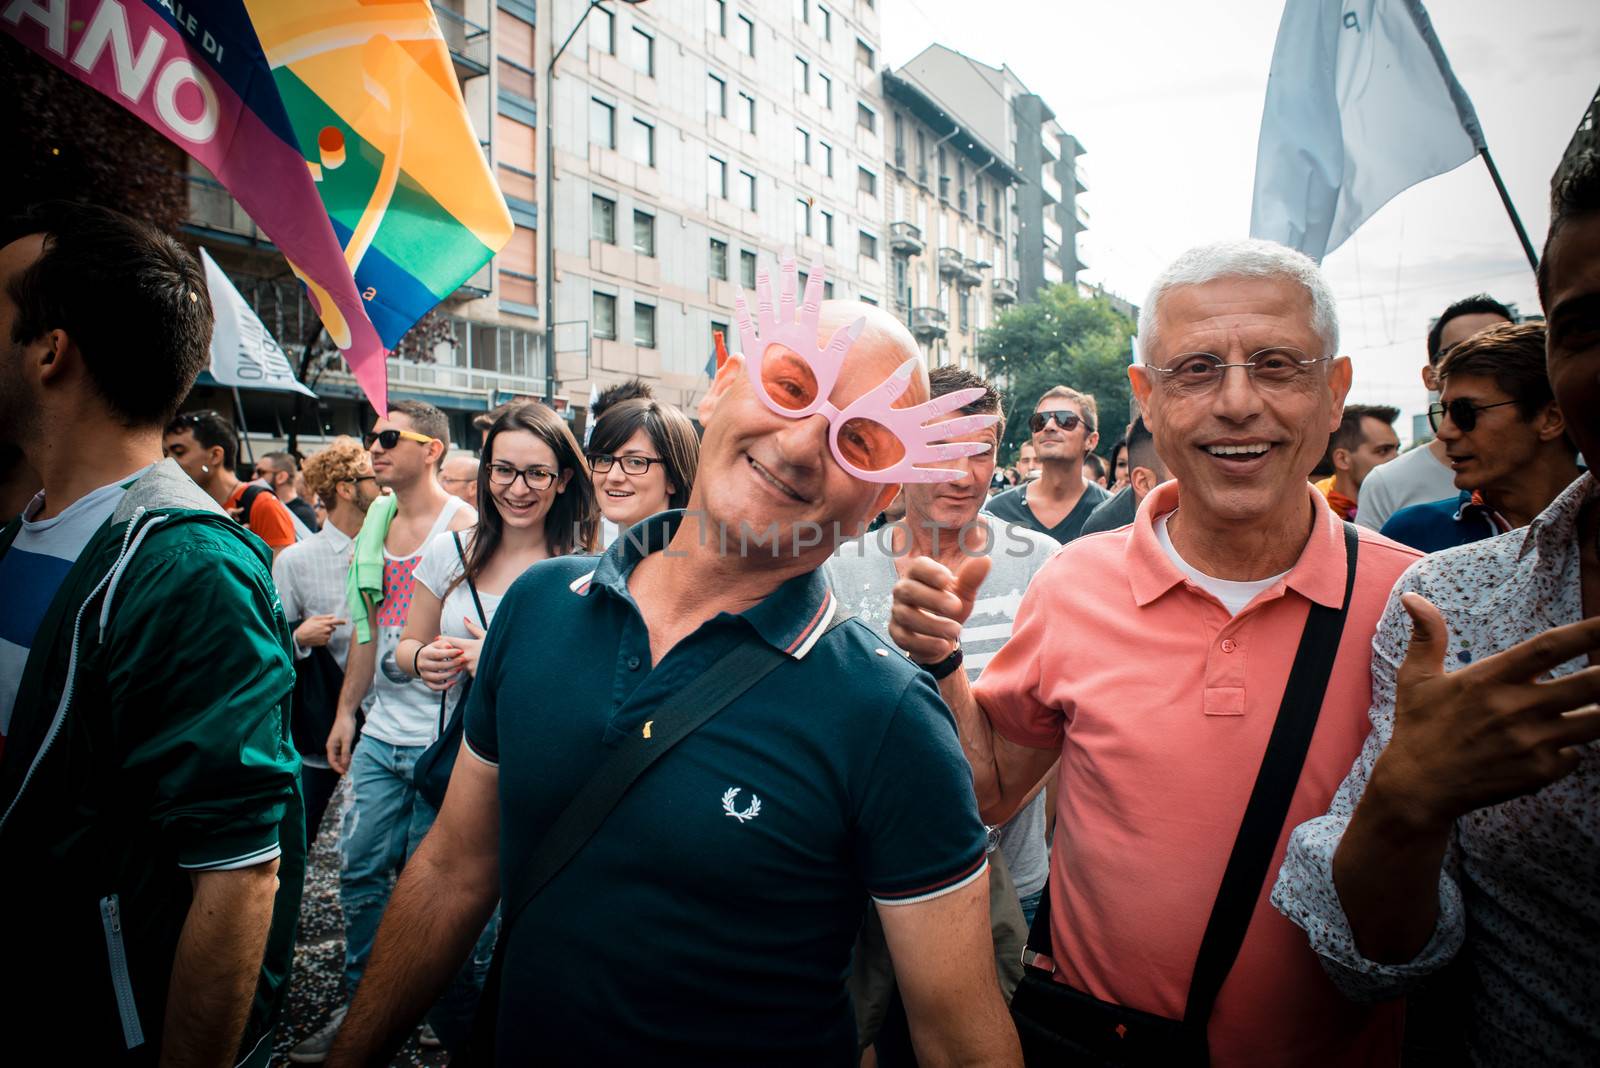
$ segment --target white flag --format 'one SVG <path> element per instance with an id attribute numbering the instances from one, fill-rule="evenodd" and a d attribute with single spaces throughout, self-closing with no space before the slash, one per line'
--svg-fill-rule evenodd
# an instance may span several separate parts
<path id="1" fill-rule="evenodd" d="M 1274 52 L 1259 139 L 1250 235 L 1280 242 L 1319 260 L 1343 243 L 1366 219 L 1406 187 L 1458 167 L 1485 147 L 1473 105 L 1454 76 L 1420 0 L 1287 0 Z"/>
<path id="2" fill-rule="evenodd" d="M 243 297 L 203 248 L 201 254 L 214 313 L 210 373 L 223 386 L 298 392 L 314 397 L 315 393 L 296 378 L 287 356 Z"/>

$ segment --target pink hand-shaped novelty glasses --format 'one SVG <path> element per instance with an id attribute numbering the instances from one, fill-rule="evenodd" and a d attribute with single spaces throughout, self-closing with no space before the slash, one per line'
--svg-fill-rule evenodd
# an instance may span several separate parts
<path id="1" fill-rule="evenodd" d="M 818 347 L 820 306 L 825 274 L 822 264 L 814 262 L 800 308 L 796 308 L 797 273 L 794 258 L 786 256 L 780 260 L 781 288 L 776 315 L 773 308 L 769 273 L 763 268 L 756 277 L 757 321 L 753 326 L 742 290 L 735 298 L 736 322 L 747 374 L 758 397 L 775 413 L 794 420 L 821 413 L 829 422 L 829 443 L 837 462 L 857 479 L 882 483 L 932 483 L 954 481 L 964 476 L 962 471 L 916 465 L 983 453 L 991 448 L 987 443 L 947 441 L 994 426 L 997 415 L 966 416 L 926 425 L 930 420 L 968 404 L 985 394 L 982 388 L 961 389 L 907 409 L 890 406 L 907 390 L 920 361 L 914 357 L 905 361 L 885 381 L 840 410 L 828 401 L 848 351 L 867 326 L 864 318 L 834 332 L 825 349 Z"/>

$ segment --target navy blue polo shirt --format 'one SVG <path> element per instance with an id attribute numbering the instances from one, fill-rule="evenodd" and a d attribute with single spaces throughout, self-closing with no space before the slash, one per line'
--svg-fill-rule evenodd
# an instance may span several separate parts
<path id="1" fill-rule="evenodd" d="M 1408 506 L 1398 510 L 1386 521 L 1381 530 L 1383 535 L 1426 554 L 1497 536 L 1503 531 L 1495 520 L 1493 510 L 1484 504 L 1474 503 L 1472 491 L 1462 491 L 1458 497 Z"/>
<path id="2" fill-rule="evenodd" d="M 499 1058 L 504 1064 L 854 1065 L 857 1050 L 845 978 L 868 896 L 893 906 L 948 892 L 984 874 L 986 836 L 952 718 L 930 678 L 855 619 L 825 634 L 837 605 L 822 569 L 790 579 L 752 609 L 710 619 L 652 667 L 647 631 L 626 583 L 633 566 L 668 542 L 682 515 L 669 511 L 633 528 L 601 558 L 563 558 L 537 563 L 509 589 L 490 629 L 464 717 L 470 753 L 499 767 L 502 893 L 553 821 L 625 733 L 641 729 L 660 705 L 739 641 L 755 636 L 791 658 L 660 760 L 637 781 L 592 840 L 521 914 L 507 936 L 499 1024 Z"/>

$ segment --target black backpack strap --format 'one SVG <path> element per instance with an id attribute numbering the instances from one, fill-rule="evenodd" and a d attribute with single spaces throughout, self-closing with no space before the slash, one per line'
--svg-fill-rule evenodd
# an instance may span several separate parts
<path id="1" fill-rule="evenodd" d="M 463 570 L 463 580 L 467 586 L 476 610 L 480 626 L 487 630 L 488 625 L 483 607 L 474 583 L 471 578 L 466 572 L 467 564 L 459 531 L 451 530 L 452 535 Z"/>
<path id="2" fill-rule="evenodd" d="M 1312 603 L 1274 726 L 1198 952 L 1184 1017 L 1186 1022 L 1203 1025 L 1239 952 L 1297 787 L 1338 650 L 1356 576 L 1359 538 L 1352 523 L 1342 524 L 1347 561 L 1346 587 L 1340 609 Z"/>
<path id="3" fill-rule="evenodd" d="M 248 528 L 250 522 L 251 512 L 256 499 L 263 493 L 268 492 L 267 487 L 252 482 L 246 486 L 239 503 L 240 513 L 239 523 Z"/>

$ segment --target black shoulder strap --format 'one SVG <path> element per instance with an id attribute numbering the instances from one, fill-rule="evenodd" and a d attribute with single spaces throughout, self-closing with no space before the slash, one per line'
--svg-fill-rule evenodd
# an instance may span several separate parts
<path id="1" fill-rule="evenodd" d="M 587 843 L 636 780 L 656 761 L 791 657 L 754 636 L 745 638 L 709 666 L 702 674 L 661 704 L 642 730 L 626 735 L 550 827 L 537 848 L 508 885 L 500 938 L 504 945 L 507 931 L 520 913 Z M 824 636 L 850 618 L 840 605 Z"/>
<path id="2" fill-rule="evenodd" d="M 451 530 L 452 535 L 463 570 L 463 580 L 468 588 L 476 610 L 480 626 L 486 630 L 488 626 L 485 613 L 474 584 L 470 576 L 466 574 L 467 565 L 459 531 Z"/>
<path id="3" fill-rule="evenodd" d="M 240 511 L 240 517 L 239 521 L 241 525 L 248 527 L 254 502 L 262 493 L 267 492 L 266 487 L 253 483 L 247 485 L 240 499 L 239 505 Z"/>
<path id="4" fill-rule="evenodd" d="M 1346 521 L 1342 530 L 1347 559 L 1346 587 L 1340 609 L 1312 603 L 1266 750 L 1216 897 L 1198 954 L 1183 1020 L 1203 1026 L 1241 947 L 1301 774 L 1339 646 L 1355 582 L 1359 541 L 1356 528 Z M 1050 953 L 1050 893 L 1047 881 L 1029 934 L 1024 962 Z"/>

